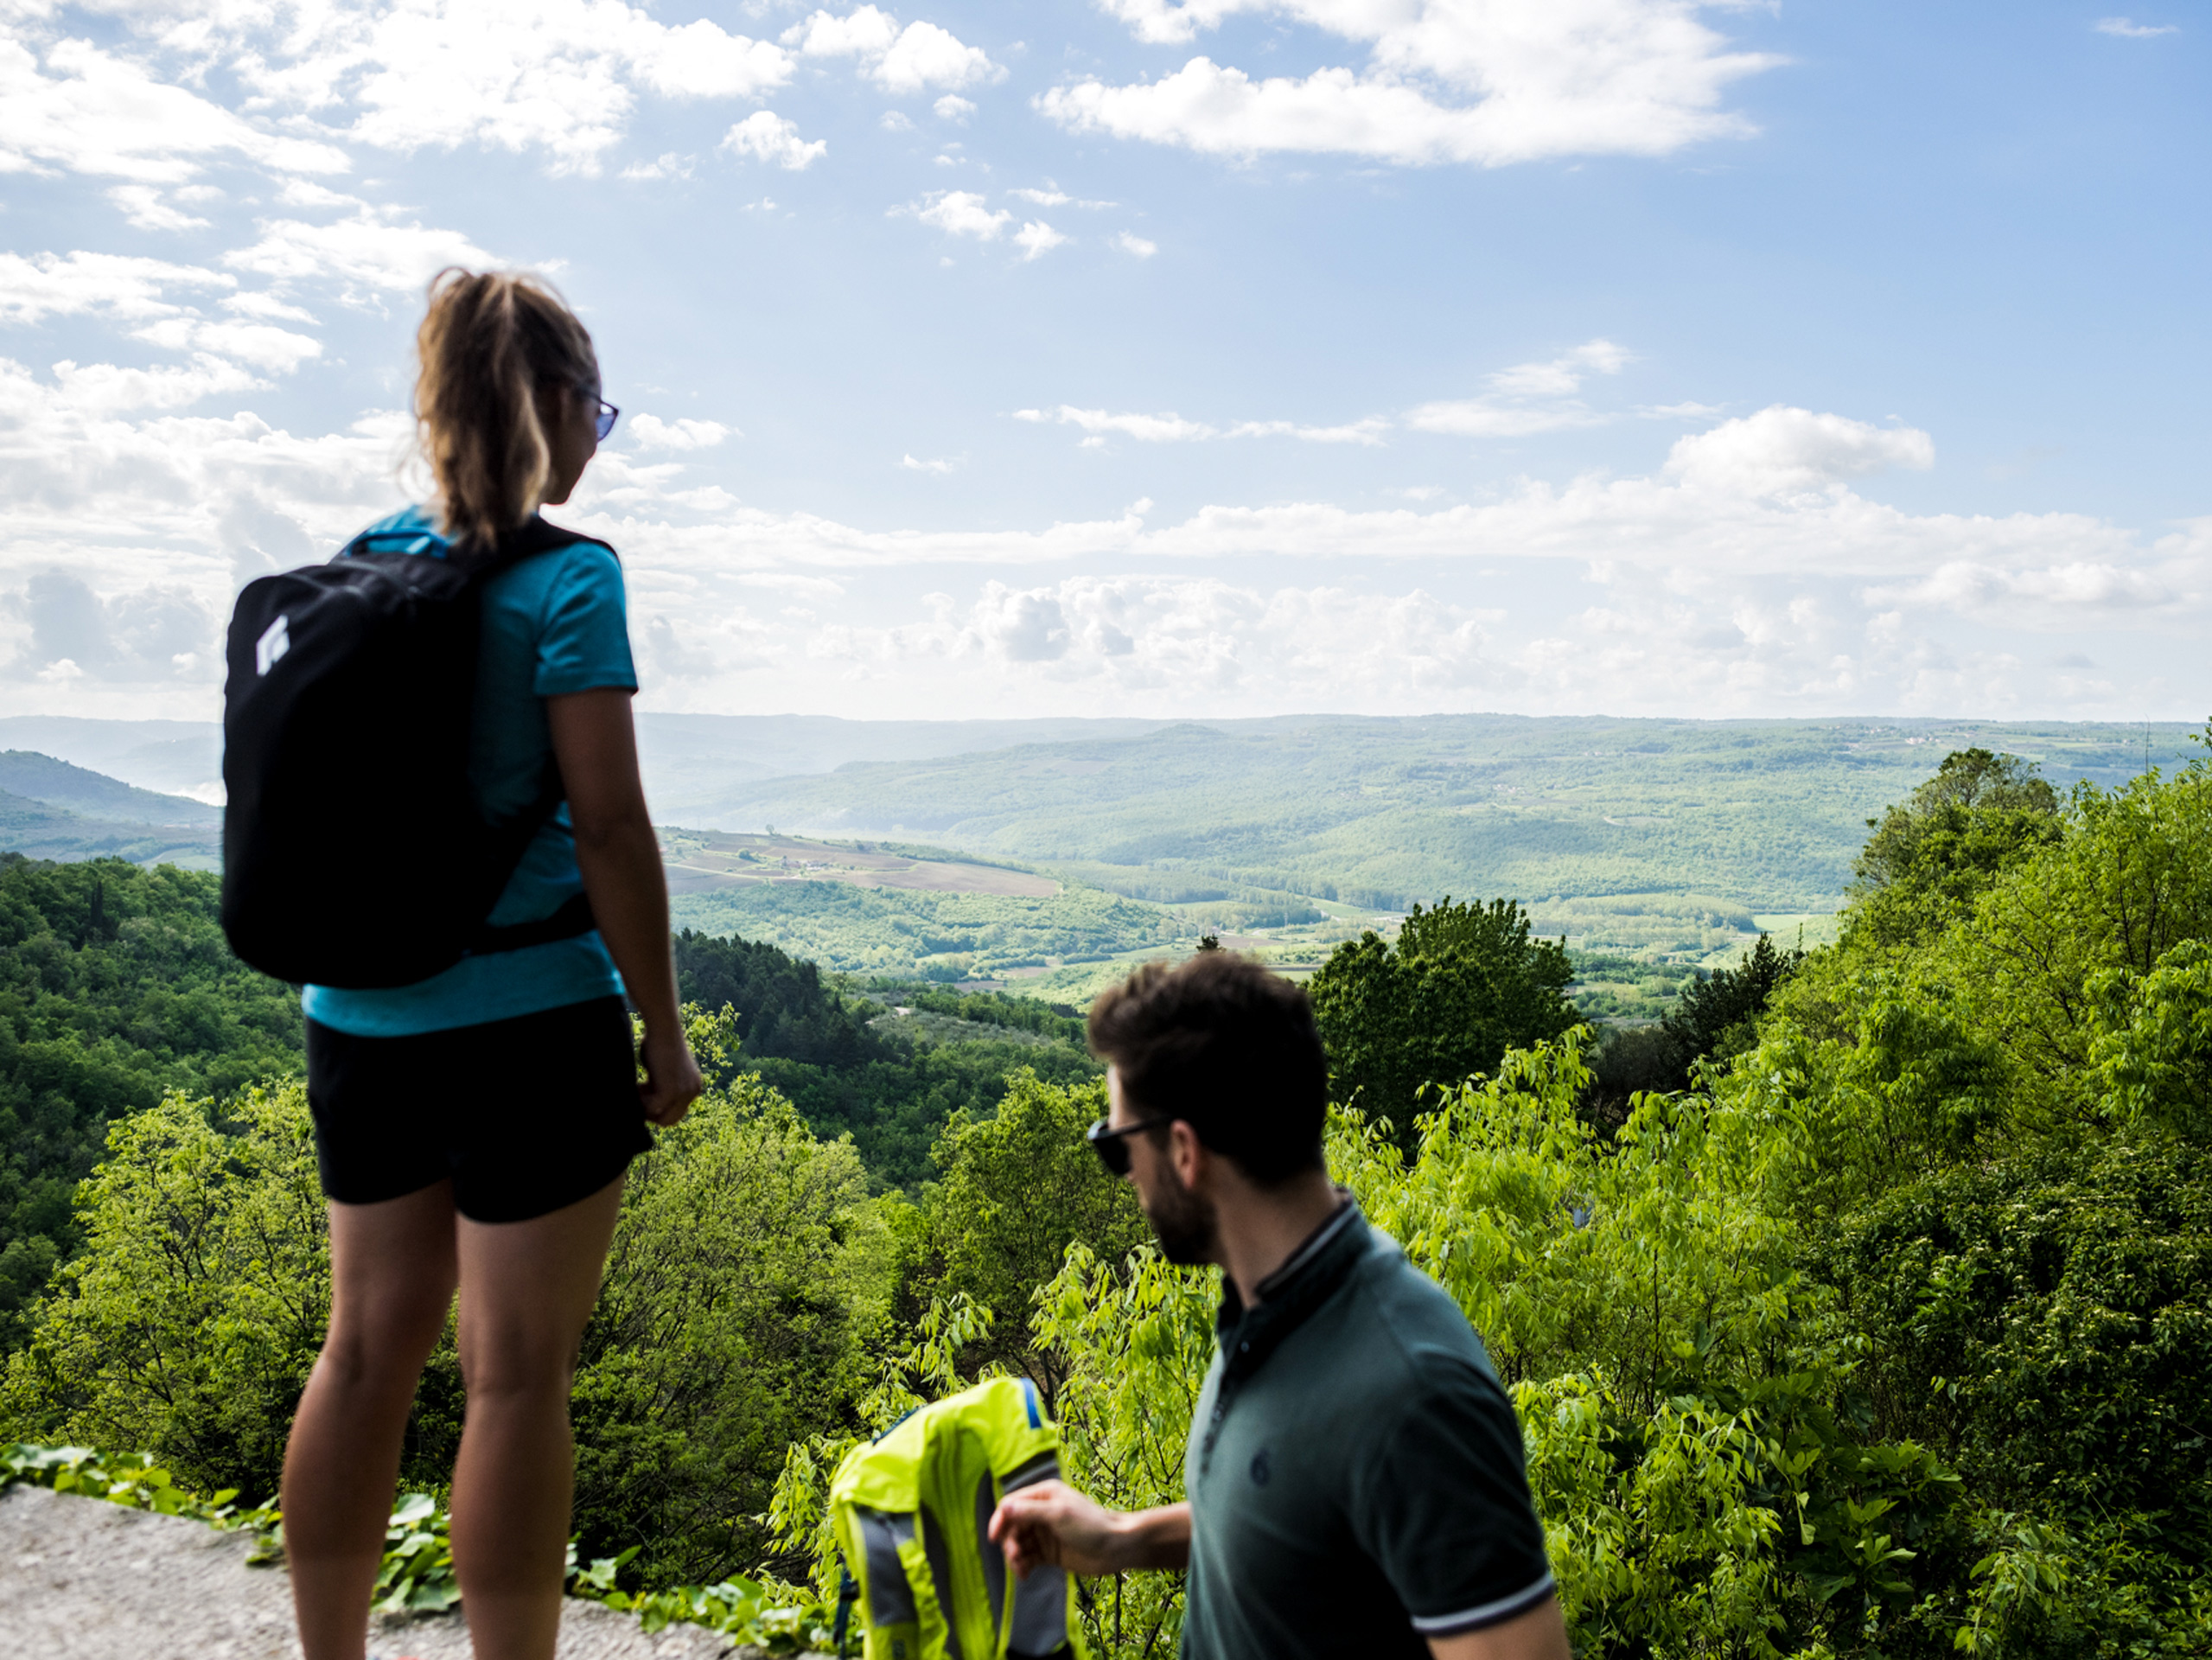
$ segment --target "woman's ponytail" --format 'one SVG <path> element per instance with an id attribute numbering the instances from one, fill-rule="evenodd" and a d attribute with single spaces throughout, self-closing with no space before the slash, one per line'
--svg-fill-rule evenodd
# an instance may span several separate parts
<path id="1" fill-rule="evenodd" d="M 550 395 L 564 390 L 577 395 L 597 386 L 596 356 L 588 332 L 547 284 L 528 275 L 470 272 L 455 266 L 440 272 L 430 285 L 428 310 L 418 335 L 418 369 L 415 404 L 420 446 L 435 480 L 440 522 L 446 534 L 466 550 L 489 552 L 502 533 L 524 525 L 537 509 L 551 466 L 545 422 L 553 412 Z"/>

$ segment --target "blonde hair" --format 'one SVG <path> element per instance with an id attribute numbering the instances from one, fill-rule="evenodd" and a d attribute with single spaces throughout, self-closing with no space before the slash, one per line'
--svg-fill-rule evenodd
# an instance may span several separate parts
<path id="1" fill-rule="evenodd" d="M 552 463 L 540 399 L 559 390 L 582 393 L 598 384 L 597 361 L 590 335 L 548 284 L 526 273 L 475 273 L 451 266 L 433 278 L 417 341 L 418 366 L 415 398 L 418 444 L 434 479 L 439 521 L 445 534 L 468 550 L 488 552 L 503 533 L 526 524 L 539 507 Z"/>

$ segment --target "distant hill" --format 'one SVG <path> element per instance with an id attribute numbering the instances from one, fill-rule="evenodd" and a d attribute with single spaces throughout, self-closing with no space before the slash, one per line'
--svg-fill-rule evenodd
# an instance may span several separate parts
<path id="1" fill-rule="evenodd" d="M 1627 942 L 1704 928 L 1742 930 L 1752 915 L 1831 911 L 1839 902 L 1869 818 L 1908 793 L 1952 750 L 1977 744 L 2036 759 L 2062 788 L 2080 779 L 2116 785 L 2152 761 L 2169 766 L 2192 756 L 2189 727 L 1940 721 L 1730 721 L 1445 716 L 1397 719 L 1341 717 L 1179 724 L 1137 736 L 1046 744 L 909 763 L 852 763 L 827 775 L 734 783 L 686 820 L 732 831 L 764 826 L 820 836 L 898 836 L 1043 865 L 1127 893 L 1166 897 L 1167 878 L 1278 891 L 1362 907 L 1399 909 L 1441 897 L 1503 895 L 1528 901 L 1544 927 Z"/>
<path id="2" fill-rule="evenodd" d="M 0 851 L 18 852 L 35 859 L 70 861 L 102 857 L 117 857 L 138 864 L 169 863 L 195 869 L 214 870 L 220 864 L 220 829 L 215 827 L 196 830 L 92 818 L 26 797 L 0 791 Z"/>
<path id="3" fill-rule="evenodd" d="M 666 821 L 685 821 L 692 805 L 717 798 L 731 782 L 831 771 L 849 763 L 911 761 L 1003 749 L 1019 744 L 1140 735 L 1171 723 L 1161 720 L 1069 718 L 865 721 L 798 715 L 748 716 L 641 713 L 637 718 L 641 760 L 656 812 Z M 133 721 L 42 716 L 0 718 L 0 746 L 34 750 L 151 790 L 220 799 L 221 731 L 214 722 Z"/>
<path id="4" fill-rule="evenodd" d="M 0 748 L 31 750 L 151 791 L 220 801 L 221 731 L 216 722 L 130 721 L 58 716 L 0 717 Z"/>
<path id="5" fill-rule="evenodd" d="M 0 752 L 0 791 L 67 809 L 84 817 L 153 826 L 220 829 L 222 809 L 189 798 L 154 793 L 41 753 L 11 750 Z"/>

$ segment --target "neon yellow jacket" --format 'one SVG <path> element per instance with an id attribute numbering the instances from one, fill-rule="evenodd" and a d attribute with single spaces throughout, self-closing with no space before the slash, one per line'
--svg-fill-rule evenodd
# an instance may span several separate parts
<path id="1" fill-rule="evenodd" d="M 1028 1380 L 1001 1377 L 919 1409 L 874 1442 L 853 1448 L 839 1464 L 830 1489 L 832 1523 L 850 1571 L 858 1581 L 864 1660 L 1010 1660 L 1063 1654 L 1084 1660 L 1074 1616 L 1074 1581 L 1057 1567 L 1038 1567 L 1024 1580 L 1013 1580 L 986 1527 L 1004 1494 L 1059 1475 L 1057 1430 L 1042 1417 L 1035 1388 Z"/>

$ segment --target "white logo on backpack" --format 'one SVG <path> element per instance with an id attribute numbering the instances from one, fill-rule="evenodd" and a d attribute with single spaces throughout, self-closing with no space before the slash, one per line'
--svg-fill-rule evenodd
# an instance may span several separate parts
<path id="1" fill-rule="evenodd" d="M 287 615 L 280 614 L 260 635 L 256 645 L 257 674 L 265 678 L 277 661 L 285 655 L 290 648 Z"/>

